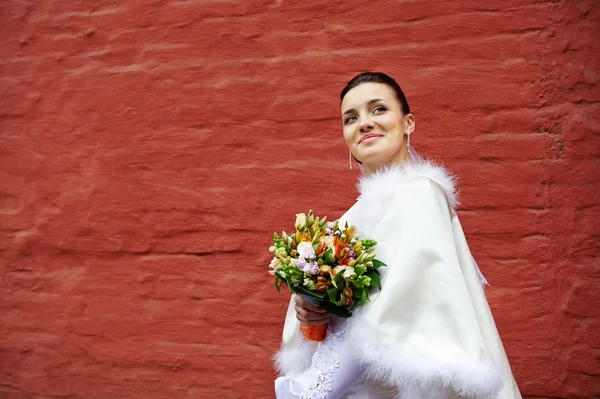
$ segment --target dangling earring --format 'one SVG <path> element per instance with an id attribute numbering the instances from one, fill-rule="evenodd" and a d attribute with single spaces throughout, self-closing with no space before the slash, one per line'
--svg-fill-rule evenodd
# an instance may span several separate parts
<path id="1" fill-rule="evenodd" d="M 411 133 L 407 134 L 407 148 L 409 151 L 410 153 L 410 134 Z"/>
<path id="2" fill-rule="evenodd" d="M 353 168 L 352 161 L 352 153 L 350 149 L 349 150 L 349 167 L 352 171 Z"/>

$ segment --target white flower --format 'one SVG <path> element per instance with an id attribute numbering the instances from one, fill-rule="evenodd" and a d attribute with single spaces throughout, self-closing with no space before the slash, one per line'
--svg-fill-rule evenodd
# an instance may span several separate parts
<path id="1" fill-rule="evenodd" d="M 334 275 L 343 272 L 343 277 L 346 278 L 350 278 L 355 271 L 353 267 L 349 266 L 345 266 L 339 265 L 335 267 L 334 266 L 333 271 Z"/>
<path id="2" fill-rule="evenodd" d="M 280 257 L 285 257 L 287 254 L 286 249 L 282 247 L 279 247 L 275 252 L 275 256 Z"/>
<path id="3" fill-rule="evenodd" d="M 316 290 L 316 287 L 314 282 L 309 278 L 304 278 L 303 283 L 304 286 L 311 290 Z"/>
<path id="4" fill-rule="evenodd" d="M 304 213 L 299 213 L 301 214 L 296 214 L 296 219 L 295 226 L 298 231 L 301 231 L 305 226 L 307 221 L 306 216 Z"/>
<path id="5" fill-rule="evenodd" d="M 316 256 L 315 251 L 310 242 L 303 241 L 297 246 L 297 250 L 300 256 L 305 259 L 312 259 Z"/>
<path id="6" fill-rule="evenodd" d="M 354 272 L 354 268 L 350 266 L 346 266 L 343 275 L 343 277 L 348 278 L 352 277 L 351 276 Z"/>
<path id="7" fill-rule="evenodd" d="M 273 258 L 271 262 L 270 263 L 269 267 L 273 269 L 275 269 L 281 265 L 281 261 L 277 258 Z"/>

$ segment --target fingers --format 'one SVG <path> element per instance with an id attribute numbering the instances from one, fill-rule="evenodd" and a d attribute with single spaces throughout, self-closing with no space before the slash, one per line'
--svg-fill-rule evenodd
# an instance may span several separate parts
<path id="1" fill-rule="evenodd" d="M 296 303 L 295 308 L 297 314 L 297 318 L 301 323 L 308 324 L 326 324 L 329 320 L 329 315 L 326 310 L 322 308 L 317 305 L 313 305 L 299 297 L 296 297 L 295 300 Z"/>
<path id="2" fill-rule="evenodd" d="M 318 313 L 306 308 L 303 308 L 296 304 L 295 309 L 297 314 L 296 316 L 298 320 L 302 323 L 307 324 L 323 324 L 328 323 L 329 319 L 329 315 L 327 312 L 323 313 Z"/>
<path id="3" fill-rule="evenodd" d="M 296 296 L 295 299 L 296 305 L 306 309 L 308 309 L 314 312 L 319 313 L 326 313 L 325 309 L 317 305 L 314 305 L 300 297 L 301 296 Z"/>

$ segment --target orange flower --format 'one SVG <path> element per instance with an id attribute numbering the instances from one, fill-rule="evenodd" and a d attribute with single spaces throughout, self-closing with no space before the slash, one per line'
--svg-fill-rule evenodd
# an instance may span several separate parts
<path id="1" fill-rule="evenodd" d="M 339 263 L 341 265 L 346 265 L 349 261 L 349 254 L 348 247 L 336 236 L 334 240 L 335 252 L 338 257 Z M 344 251 L 343 257 L 340 258 L 339 256 L 341 253 L 343 249 Z"/>
<path id="2" fill-rule="evenodd" d="M 327 249 L 327 245 L 323 242 L 321 242 L 321 243 L 318 247 L 316 251 L 316 256 L 319 257 L 323 255 Z"/>
<path id="3" fill-rule="evenodd" d="M 315 284 L 317 292 L 326 292 L 330 285 L 330 282 L 326 279 L 324 277 L 320 277 L 320 275 L 317 279 L 317 283 Z"/>
<path id="4" fill-rule="evenodd" d="M 351 288 L 350 287 L 346 287 L 343 291 L 343 299 L 344 297 L 343 305 L 347 306 L 351 304 L 352 302 L 352 295 L 353 293 Z"/>

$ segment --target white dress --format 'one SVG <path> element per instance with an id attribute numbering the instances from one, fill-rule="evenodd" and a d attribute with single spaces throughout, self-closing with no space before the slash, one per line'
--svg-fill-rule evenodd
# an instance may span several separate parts
<path id="1" fill-rule="evenodd" d="M 281 348 L 275 358 L 281 376 L 274 382 L 277 399 L 402 399 L 437 398 L 510 399 L 521 398 L 485 297 L 476 266 L 472 258 L 454 208 L 456 204 L 453 180 L 443 168 L 427 162 L 419 162 L 393 168 L 362 178 L 359 185 L 361 199 L 341 218 L 357 227 L 360 236 L 377 240 L 377 257 L 389 266 L 380 269 L 382 290 L 371 294 L 371 301 L 349 319 L 336 319 L 332 322 L 326 340 L 319 344 L 304 340 L 300 331 L 292 297 L 286 317 Z"/>

